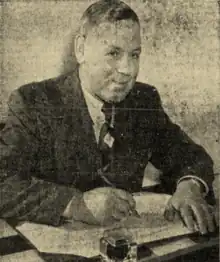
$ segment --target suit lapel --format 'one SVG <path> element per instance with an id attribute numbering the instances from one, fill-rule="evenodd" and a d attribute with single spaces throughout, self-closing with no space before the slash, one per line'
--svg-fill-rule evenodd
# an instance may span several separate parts
<path id="1" fill-rule="evenodd" d="M 98 151 L 97 144 L 93 127 L 93 123 L 89 113 L 85 99 L 82 90 L 78 73 L 78 67 L 71 76 L 66 79 L 64 84 L 61 88 L 62 98 L 64 106 L 64 117 L 63 119 L 64 123 L 65 131 L 64 131 L 67 135 L 69 143 L 68 146 L 68 154 L 76 154 L 78 168 L 81 174 L 88 175 L 96 174 L 98 169 L 100 168 L 101 162 L 100 155 Z"/>
<path id="2" fill-rule="evenodd" d="M 118 135 L 118 146 L 122 149 L 127 144 L 126 141 L 128 141 L 131 134 L 132 128 L 132 118 L 129 106 L 131 107 L 127 101 L 127 99 L 117 105 L 116 109 L 115 124 L 115 130 Z"/>
<path id="3" fill-rule="evenodd" d="M 115 124 L 115 131 L 119 138 L 115 145 L 115 150 L 111 167 L 111 171 L 108 178 L 112 183 L 121 188 L 133 191 L 135 187 L 139 187 L 141 183 L 141 176 L 138 177 L 135 172 L 137 168 L 137 164 L 139 163 L 136 158 L 136 152 L 134 146 L 134 132 L 133 128 L 134 128 L 135 117 L 133 105 L 132 100 L 132 96 L 128 95 L 126 99 L 117 105 L 116 111 Z"/>

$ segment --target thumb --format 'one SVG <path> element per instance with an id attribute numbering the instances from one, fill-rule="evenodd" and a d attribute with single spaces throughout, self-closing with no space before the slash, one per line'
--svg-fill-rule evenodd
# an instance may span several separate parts
<path id="1" fill-rule="evenodd" d="M 132 209 L 132 210 L 135 209 L 136 205 L 136 203 L 132 195 L 133 194 L 131 194 L 128 192 L 124 190 L 120 189 L 115 189 L 115 193 L 117 196 L 118 197 L 123 200 L 127 201 L 129 205 Z"/>

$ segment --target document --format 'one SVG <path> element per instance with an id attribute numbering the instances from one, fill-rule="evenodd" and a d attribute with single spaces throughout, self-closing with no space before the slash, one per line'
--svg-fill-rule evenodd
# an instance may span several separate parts
<path id="1" fill-rule="evenodd" d="M 17 235 L 17 233 L 7 222 L 2 219 L 0 219 L 0 238 L 4 238 Z"/>
<path id="2" fill-rule="evenodd" d="M 134 217 L 130 217 L 118 223 L 108 227 L 89 226 L 79 222 L 72 224 L 68 224 L 58 228 L 50 226 L 26 222 L 16 228 L 41 252 L 44 252 L 66 254 L 72 254 L 87 257 L 95 256 L 99 254 L 99 241 L 105 230 L 113 228 L 126 228 L 133 236 L 134 240 L 138 243 L 145 243 L 168 238 L 174 236 L 178 236 L 191 233 L 187 228 L 183 226 L 181 221 L 169 222 L 164 219 L 163 214 L 166 204 L 170 197 L 169 195 L 148 193 L 134 195 L 137 210 L 140 215 L 140 218 Z"/>

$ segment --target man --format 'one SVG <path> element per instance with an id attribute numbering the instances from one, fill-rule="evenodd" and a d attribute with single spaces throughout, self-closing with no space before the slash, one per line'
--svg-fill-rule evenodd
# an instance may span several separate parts
<path id="1" fill-rule="evenodd" d="M 62 218 L 82 221 L 91 224 L 110 224 L 135 212 L 135 203 L 131 193 L 141 190 L 144 171 L 148 161 L 163 172 L 162 180 L 173 194 L 167 208 L 167 214 L 173 216 L 175 212 L 180 215 L 187 226 L 193 230 L 197 227 L 203 234 L 214 231 L 215 227 L 213 219 L 204 197 L 211 188 L 213 177 L 212 161 L 203 148 L 195 143 L 170 120 L 163 110 L 158 92 L 154 87 L 136 81 L 138 73 L 141 49 L 140 25 L 136 13 L 122 1 L 99 1 L 90 6 L 83 15 L 80 28 L 75 40 L 75 53 L 79 65 L 71 73 L 52 79 L 23 86 L 13 92 L 9 101 L 9 114 L 4 128 L 1 132 L 1 193 L 0 216 L 4 218 L 15 218 L 21 220 L 27 220 L 55 225 L 60 225 Z"/>

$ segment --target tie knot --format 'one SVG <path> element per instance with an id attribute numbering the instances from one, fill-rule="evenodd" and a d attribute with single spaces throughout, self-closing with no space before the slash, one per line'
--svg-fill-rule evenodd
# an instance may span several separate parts
<path id="1" fill-rule="evenodd" d="M 101 110 L 103 113 L 104 113 L 106 122 L 110 123 L 111 122 L 112 114 L 112 107 L 113 107 L 111 103 L 109 103 L 105 102 Z"/>

